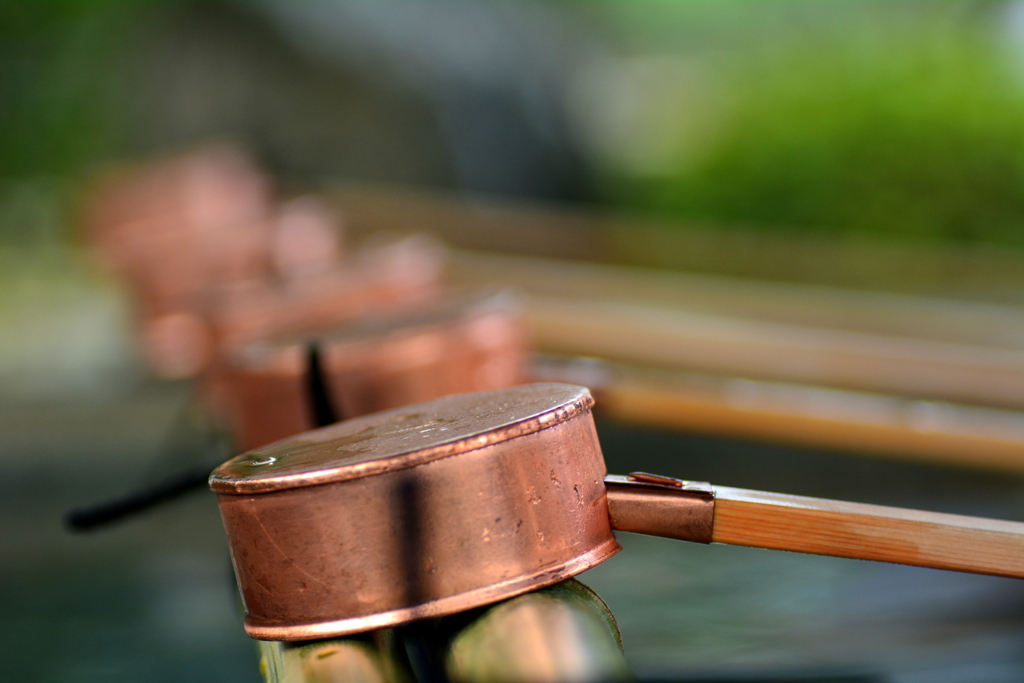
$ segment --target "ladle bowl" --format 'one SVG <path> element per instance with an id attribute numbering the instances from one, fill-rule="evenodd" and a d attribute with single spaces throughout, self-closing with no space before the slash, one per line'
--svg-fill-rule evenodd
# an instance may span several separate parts
<path id="1" fill-rule="evenodd" d="M 479 607 L 570 578 L 619 552 L 612 528 L 704 542 L 711 541 L 1024 577 L 1024 524 L 723 488 L 641 473 L 608 477 L 590 410 L 593 400 L 587 389 L 570 385 L 536 384 L 493 391 L 458 395 L 349 420 L 280 441 L 233 458 L 213 472 L 209 485 L 216 492 L 246 610 L 246 631 L 263 640 L 306 640 L 361 632 Z"/>

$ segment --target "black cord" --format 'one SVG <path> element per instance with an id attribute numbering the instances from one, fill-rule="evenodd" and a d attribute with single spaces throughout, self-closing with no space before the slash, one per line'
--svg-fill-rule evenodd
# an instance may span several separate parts
<path id="1" fill-rule="evenodd" d="M 198 490 L 206 485 L 211 469 L 204 466 L 196 466 L 186 471 L 178 473 L 142 490 L 131 492 L 121 497 L 89 507 L 75 509 L 68 512 L 64 519 L 66 527 L 71 531 L 80 532 L 89 531 L 133 515 L 164 502 L 177 498 L 191 491 Z"/>
<path id="2" fill-rule="evenodd" d="M 328 392 L 326 377 L 322 366 L 319 348 L 316 342 L 311 342 L 307 348 L 308 363 L 307 376 L 307 392 L 313 414 L 314 423 L 317 428 L 332 424 L 338 421 L 338 414 L 333 405 Z"/>
<path id="3" fill-rule="evenodd" d="M 232 451 L 226 434 L 214 426 L 195 404 L 190 403 L 184 407 L 178 416 L 173 420 L 150 470 L 161 476 L 146 476 L 144 484 L 134 490 L 104 502 L 70 510 L 64 516 L 64 526 L 71 532 L 86 532 L 121 520 L 204 487 L 213 468 L 229 456 Z M 184 455 L 189 462 L 177 463 Z"/>
<path id="4" fill-rule="evenodd" d="M 70 531 L 81 532 L 90 531 L 134 515 L 160 504 L 177 498 L 189 492 L 205 487 L 214 465 L 197 464 L 145 487 L 109 501 L 94 505 L 69 511 L 64 518 L 65 525 Z M 337 422 L 337 414 L 331 402 L 317 344 L 312 342 L 308 347 L 307 392 L 315 426 L 320 427 Z M 184 412 L 175 422 L 164 450 L 169 451 L 181 450 L 175 442 L 187 428 L 187 416 Z M 208 443 L 205 447 L 215 451 L 217 443 Z M 208 433 L 213 442 L 217 442 L 217 434 Z"/>

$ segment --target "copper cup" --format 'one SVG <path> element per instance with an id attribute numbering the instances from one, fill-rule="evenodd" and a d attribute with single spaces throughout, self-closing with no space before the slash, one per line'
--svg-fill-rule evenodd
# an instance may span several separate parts
<path id="1" fill-rule="evenodd" d="M 247 614 L 246 631 L 255 638 L 272 640 L 300 640 L 348 634 L 467 610 L 561 581 L 599 563 L 620 550 L 611 532 L 603 480 L 605 469 L 590 411 L 592 400 L 586 389 L 565 385 L 518 386 L 512 396 L 502 391 L 460 395 L 355 419 L 289 439 L 235 458 L 216 470 L 209 481 L 217 493 Z"/>
<path id="2" fill-rule="evenodd" d="M 240 456 L 216 469 L 209 481 L 218 498 L 246 611 L 246 631 L 256 639 L 303 640 L 354 633 L 478 607 L 564 580 L 605 560 L 620 550 L 612 528 L 703 542 L 720 542 L 1020 577 L 1024 577 L 1024 524 L 726 488 L 640 473 L 607 477 L 590 409 L 594 400 L 585 388 L 568 385 L 538 384 L 455 396 L 354 419 L 291 438 Z"/>
<path id="3" fill-rule="evenodd" d="M 505 290 L 454 293 L 412 309 L 364 315 L 363 319 L 299 336 L 279 337 L 247 345 L 228 355 L 216 373 L 217 400 L 226 421 L 233 427 L 242 450 L 255 448 L 305 431 L 341 420 L 454 394 L 508 387 L 525 381 L 528 342 L 522 307 L 516 296 Z"/>

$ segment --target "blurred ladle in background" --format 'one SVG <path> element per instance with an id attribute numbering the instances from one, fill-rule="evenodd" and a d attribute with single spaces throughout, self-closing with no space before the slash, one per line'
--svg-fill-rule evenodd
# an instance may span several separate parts
<path id="1" fill-rule="evenodd" d="M 524 382 L 527 369 L 526 332 L 519 298 L 512 292 L 499 290 L 450 291 L 442 298 L 411 310 L 389 311 L 301 335 L 280 335 L 249 344 L 223 357 L 206 376 L 206 402 L 191 412 L 212 413 L 204 419 L 204 442 L 228 430 L 238 453 L 348 418 L 453 394 L 499 388 Z M 88 531 L 107 525 L 204 486 L 212 469 L 227 457 L 223 437 L 193 453 L 195 462 L 115 499 L 68 512 L 65 522 L 72 531 Z M 176 422 L 169 437 L 175 437 L 183 425 Z"/>
<path id="2" fill-rule="evenodd" d="M 594 402 L 587 389 L 571 385 L 535 384 L 445 398 L 362 417 L 287 439 L 236 457 L 215 470 L 209 481 L 218 498 L 246 611 L 246 632 L 262 640 L 306 640 L 356 633 L 475 608 L 564 580 L 605 560 L 620 550 L 612 529 L 711 543 L 718 542 L 1024 578 L 1024 523 L 1002 521 L 718 487 L 640 473 L 608 477 L 590 410 Z"/>

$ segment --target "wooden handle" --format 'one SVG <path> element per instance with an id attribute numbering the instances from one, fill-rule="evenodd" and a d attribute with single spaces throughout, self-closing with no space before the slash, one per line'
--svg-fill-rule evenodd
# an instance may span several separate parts
<path id="1" fill-rule="evenodd" d="M 1019 578 L 1024 578 L 1024 523 L 988 519 L 721 487 L 715 487 L 716 495 L 712 542 L 870 560 Z"/>
<path id="2" fill-rule="evenodd" d="M 706 543 L 710 542 L 886 562 L 1002 576 L 1024 578 L 1024 523 L 954 515 L 714 486 L 714 498 L 709 485 L 633 472 L 630 476 L 608 475 L 605 480 L 612 529 Z"/>

